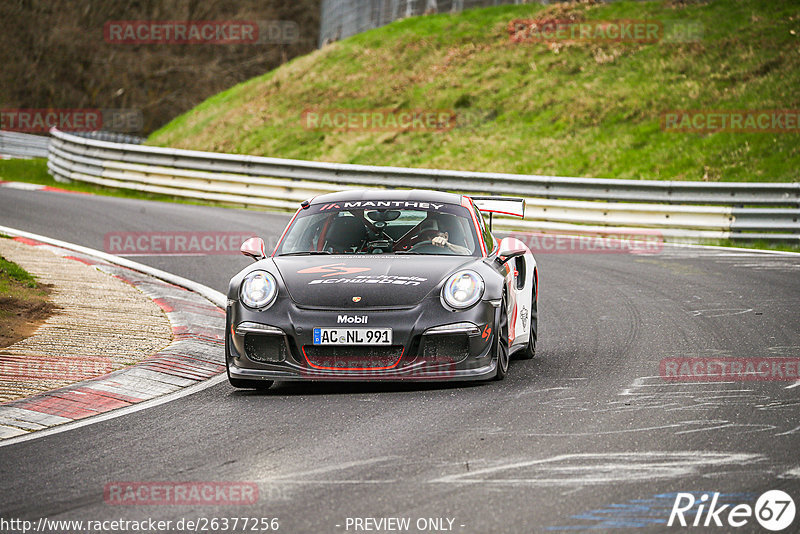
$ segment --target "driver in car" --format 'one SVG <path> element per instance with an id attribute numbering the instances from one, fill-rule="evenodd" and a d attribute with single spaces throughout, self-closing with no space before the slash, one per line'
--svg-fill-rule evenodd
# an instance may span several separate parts
<path id="1" fill-rule="evenodd" d="M 446 248 L 457 254 L 462 255 L 466 255 L 470 254 L 470 250 L 465 247 L 451 243 L 448 240 L 449 236 L 448 232 L 440 232 L 437 236 L 432 239 L 431 243 L 435 246 Z"/>
<path id="2" fill-rule="evenodd" d="M 431 240 L 431 244 L 437 247 L 448 249 L 456 254 L 463 255 L 469 255 L 471 252 L 465 247 L 449 242 L 449 234 L 447 231 L 443 231 L 442 226 L 444 221 L 440 222 L 435 214 L 428 217 L 421 225 L 421 234 L 428 231 L 435 231 L 436 235 Z"/>

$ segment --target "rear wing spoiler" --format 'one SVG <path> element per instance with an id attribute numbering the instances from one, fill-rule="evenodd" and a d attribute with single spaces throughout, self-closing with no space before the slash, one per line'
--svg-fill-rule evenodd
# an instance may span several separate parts
<path id="1" fill-rule="evenodd" d="M 480 196 L 472 196 L 470 197 L 482 213 L 509 215 L 524 218 L 525 199 L 516 197 L 502 197 Z"/>
<path id="2" fill-rule="evenodd" d="M 524 218 L 525 204 L 525 199 L 517 197 L 481 196 L 469 196 L 481 212 L 489 214 L 489 231 L 492 232 L 493 214 L 497 214 L 506 215 Z"/>

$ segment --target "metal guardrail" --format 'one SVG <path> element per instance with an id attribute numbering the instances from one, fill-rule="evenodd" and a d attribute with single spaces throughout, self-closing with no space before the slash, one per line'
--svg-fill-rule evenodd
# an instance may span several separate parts
<path id="1" fill-rule="evenodd" d="M 472 8 L 494 6 L 502 4 L 522 4 L 524 0 L 322 0 L 320 8 L 320 31 L 319 42 L 320 46 L 332 41 L 336 41 L 367 30 L 385 25 L 395 20 L 430 13 L 453 13 Z M 536 0 L 540 3 L 547 3 L 547 0 Z"/>
<path id="2" fill-rule="evenodd" d="M 562 233 L 636 233 L 648 228 L 672 240 L 733 239 L 761 239 L 800 242 L 800 183 L 721 183 L 575 178 L 341 164 L 195 151 L 99 141 L 53 130 L 47 167 L 55 178 L 62 181 L 76 180 L 107 186 L 240 205 L 294 210 L 299 202 L 316 194 L 355 187 L 375 188 L 420 188 L 475 193 L 523 196 L 527 198 L 526 220 L 496 219 L 498 227 Z"/>
<path id="3" fill-rule="evenodd" d="M 73 135 L 75 135 L 86 138 L 117 143 L 138 144 L 142 144 L 146 139 L 146 138 L 119 132 L 100 130 L 98 131 L 73 132 Z"/>
<path id="4" fill-rule="evenodd" d="M 44 158 L 48 157 L 51 138 L 50 136 L 0 130 L 0 157 L 9 156 L 16 158 Z M 118 143 L 141 144 L 145 139 L 141 137 L 114 132 L 102 131 L 90 131 L 86 132 L 76 132 L 72 135 L 93 139 Z"/>
<path id="5" fill-rule="evenodd" d="M 0 131 L 0 157 L 7 156 L 18 158 L 48 157 L 48 149 L 50 142 L 50 137 L 9 131 Z"/>
<path id="6" fill-rule="evenodd" d="M 320 7 L 320 31 L 318 45 L 322 46 L 368 30 L 384 26 L 394 21 L 414 16 L 430 14 L 457 13 L 469 9 L 511 4 L 528 4 L 532 3 L 549 4 L 570 0 L 322 0 Z M 673 21 L 664 21 L 664 40 L 678 42 L 687 39 L 693 40 L 703 29 L 696 24 L 677 19 Z M 612 2 L 616 0 L 599 0 L 605 2 Z"/>

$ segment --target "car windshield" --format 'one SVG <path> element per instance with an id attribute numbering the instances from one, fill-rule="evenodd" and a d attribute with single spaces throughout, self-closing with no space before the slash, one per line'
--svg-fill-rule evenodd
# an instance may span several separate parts
<path id="1" fill-rule="evenodd" d="M 404 201 L 354 201 L 335 204 L 316 204 L 301 210 L 287 231 L 277 251 L 277 255 L 330 254 L 419 254 L 442 255 L 478 255 L 477 237 L 467 209 L 459 205 Z"/>

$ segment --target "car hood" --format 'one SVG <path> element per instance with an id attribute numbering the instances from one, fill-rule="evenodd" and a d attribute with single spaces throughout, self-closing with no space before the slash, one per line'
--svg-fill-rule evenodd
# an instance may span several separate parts
<path id="1" fill-rule="evenodd" d="M 476 261 L 476 257 L 427 255 L 341 256 L 309 256 L 277 257 L 273 259 L 292 299 L 300 305 L 325 308 L 353 309 L 413 306 L 421 301 L 451 273 Z"/>

